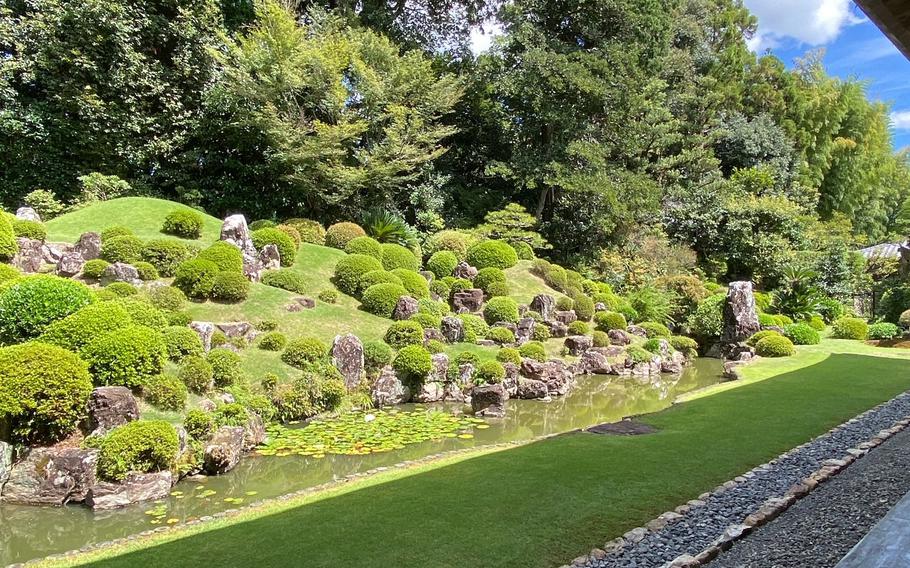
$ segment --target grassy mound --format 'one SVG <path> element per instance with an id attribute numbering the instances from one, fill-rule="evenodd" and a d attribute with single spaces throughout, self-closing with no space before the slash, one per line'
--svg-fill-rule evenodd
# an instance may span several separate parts
<path id="1" fill-rule="evenodd" d="M 548 294 L 558 297 L 563 294 L 549 287 L 542 278 L 531 273 L 532 261 L 520 261 L 517 265 L 505 270 L 508 285 L 510 289 L 510 296 L 520 304 L 529 304 L 534 297 L 539 294 Z"/>
<path id="2" fill-rule="evenodd" d="M 99 232 L 110 226 L 121 225 L 130 229 L 139 238 L 145 240 L 164 237 L 178 238 L 161 232 L 165 217 L 174 210 L 193 210 L 188 206 L 171 201 L 142 197 L 126 197 L 97 203 L 50 220 L 47 224 L 48 241 L 75 242 L 82 233 L 90 231 Z M 200 239 L 194 242 L 206 243 L 219 239 L 222 220 L 200 212 L 204 220 L 202 235 Z"/>

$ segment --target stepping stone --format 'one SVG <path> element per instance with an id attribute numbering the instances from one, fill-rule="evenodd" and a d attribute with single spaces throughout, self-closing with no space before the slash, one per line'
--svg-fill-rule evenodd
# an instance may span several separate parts
<path id="1" fill-rule="evenodd" d="M 657 430 L 651 426 L 643 423 L 631 420 L 624 420 L 620 422 L 602 424 L 586 429 L 587 432 L 598 434 L 619 435 L 627 436 L 634 435 L 642 435 L 656 432 Z"/>

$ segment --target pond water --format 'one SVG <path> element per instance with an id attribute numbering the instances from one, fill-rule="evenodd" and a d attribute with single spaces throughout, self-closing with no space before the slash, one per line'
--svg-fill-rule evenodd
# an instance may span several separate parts
<path id="1" fill-rule="evenodd" d="M 175 486 L 172 496 L 163 502 L 138 504 L 124 509 L 95 513 L 79 504 L 62 508 L 0 505 L 0 566 L 79 548 L 88 544 L 119 538 L 161 525 L 170 524 L 240 506 L 251 501 L 278 496 L 381 466 L 388 466 L 440 452 L 504 442 L 527 440 L 549 434 L 560 433 L 618 420 L 626 416 L 654 412 L 668 407 L 678 395 L 713 384 L 720 380 L 722 368 L 719 359 L 698 359 L 680 375 L 645 378 L 606 376 L 582 376 L 567 396 L 549 402 L 509 400 L 505 419 L 488 419 L 489 428 L 474 430 L 472 439 L 451 438 L 414 444 L 395 451 L 365 455 L 326 455 L 321 458 L 293 455 L 282 457 L 249 455 L 229 474 L 199 480 L 187 479 Z M 462 405 L 403 405 L 403 409 L 411 410 L 430 407 L 462 412 Z"/>

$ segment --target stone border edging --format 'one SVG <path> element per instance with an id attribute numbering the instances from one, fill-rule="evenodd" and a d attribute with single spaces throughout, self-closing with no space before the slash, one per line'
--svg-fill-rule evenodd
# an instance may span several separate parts
<path id="1" fill-rule="evenodd" d="M 785 494 L 767 499 L 760 507 L 744 518 L 741 523 L 729 525 L 710 545 L 695 555 L 684 554 L 664 564 L 664 568 L 693 568 L 706 565 L 732 546 L 734 542 L 744 537 L 754 529 L 772 521 L 800 499 L 806 496 L 817 487 L 890 438 L 910 426 L 910 417 L 893 422 L 892 427 L 881 430 L 867 440 L 848 449 L 841 458 L 831 458 L 824 461 L 823 466 L 790 487 Z M 606 543 L 603 548 L 594 548 L 589 554 L 578 557 L 562 568 L 586 567 L 590 562 L 602 562 L 628 545 L 640 543 L 650 532 L 657 532 L 667 526 L 684 518 L 686 514 L 706 505 L 706 500 L 712 496 L 720 495 L 747 481 L 759 472 L 771 470 L 776 461 L 791 455 L 805 448 L 815 441 L 837 432 L 845 426 L 859 421 L 895 400 L 910 392 L 906 391 L 865 411 L 851 419 L 755 468 L 720 485 L 711 491 L 703 493 L 697 498 L 664 513 L 648 522 L 645 526 L 634 528 Z"/>

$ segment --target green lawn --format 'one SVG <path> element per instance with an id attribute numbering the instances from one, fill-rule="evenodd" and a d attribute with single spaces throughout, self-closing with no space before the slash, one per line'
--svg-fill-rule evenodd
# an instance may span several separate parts
<path id="1" fill-rule="evenodd" d="M 129 548 L 94 556 L 99 567 L 218 565 L 222 566 L 405 566 L 548 567 L 563 563 L 745 471 L 910 388 L 907 362 L 898 358 L 836 353 L 803 367 L 758 382 L 679 405 L 643 419 L 660 430 L 655 434 L 637 437 L 614 437 L 574 433 L 512 449 L 449 460 L 406 471 L 389 472 L 330 492 L 245 513 L 243 517 L 131 544 Z M 756 363 L 757 370 L 775 360 Z M 802 353 L 791 361 L 813 356 Z M 876 356 L 887 351 L 872 349 Z"/>

